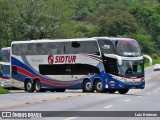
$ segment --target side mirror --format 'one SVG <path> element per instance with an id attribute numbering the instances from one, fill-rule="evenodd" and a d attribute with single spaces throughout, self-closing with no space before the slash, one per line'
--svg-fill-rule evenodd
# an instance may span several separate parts
<path id="1" fill-rule="evenodd" d="M 151 57 L 147 55 L 143 55 L 143 57 L 147 58 L 149 60 L 149 64 L 152 65 L 152 58 Z"/>

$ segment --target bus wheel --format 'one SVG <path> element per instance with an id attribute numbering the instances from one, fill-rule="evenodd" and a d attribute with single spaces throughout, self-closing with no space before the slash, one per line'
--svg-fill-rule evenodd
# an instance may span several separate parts
<path id="1" fill-rule="evenodd" d="M 50 89 L 50 92 L 55 92 L 57 90 L 54 89 Z"/>
<path id="2" fill-rule="evenodd" d="M 128 89 L 120 89 L 117 91 L 121 94 L 125 94 L 130 90 Z"/>
<path id="3" fill-rule="evenodd" d="M 102 81 L 98 80 L 96 81 L 94 87 L 95 85 L 95 90 L 100 93 L 104 93 L 105 91 L 103 88 Z"/>
<path id="4" fill-rule="evenodd" d="M 66 89 L 57 89 L 54 91 L 59 92 L 65 92 Z"/>
<path id="5" fill-rule="evenodd" d="M 28 79 L 25 83 L 25 91 L 32 92 L 34 92 L 34 90 L 32 82 L 29 80 Z"/>
<path id="6" fill-rule="evenodd" d="M 36 80 L 34 83 L 34 88 L 36 92 L 43 92 L 43 89 L 41 88 L 41 84 L 39 80 Z"/>
<path id="7" fill-rule="evenodd" d="M 114 89 L 107 89 L 107 92 L 112 93 L 114 93 L 118 90 Z"/>
<path id="8" fill-rule="evenodd" d="M 92 84 L 89 80 L 85 80 L 83 84 L 83 92 L 94 92 L 94 88 Z"/>

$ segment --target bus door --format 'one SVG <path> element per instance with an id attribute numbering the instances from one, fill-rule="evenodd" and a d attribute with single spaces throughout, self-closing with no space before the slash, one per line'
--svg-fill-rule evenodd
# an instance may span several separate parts
<path id="1" fill-rule="evenodd" d="M 106 72 L 110 74 L 117 75 L 118 73 L 117 64 L 117 60 L 113 58 L 105 57 L 103 57 L 104 64 L 105 70 Z"/>
<path id="2" fill-rule="evenodd" d="M 64 74 L 63 78 L 66 82 L 67 81 L 73 80 L 73 68 L 72 64 L 65 64 L 64 67 Z"/>
<path id="3" fill-rule="evenodd" d="M 75 80 L 77 80 L 83 77 L 85 77 L 83 76 L 87 73 L 85 73 L 85 69 L 82 68 L 84 68 L 82 64 L 78 63 L 74 63 L 76 64 L 67 64 L 65 65 L 64 76 L 64 80 L 72 80 L 70 81 Z"/>

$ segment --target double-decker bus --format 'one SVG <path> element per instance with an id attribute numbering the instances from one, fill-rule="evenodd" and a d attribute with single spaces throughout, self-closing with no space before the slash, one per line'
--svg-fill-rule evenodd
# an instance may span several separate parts
<path id="1" fill-rule="evenodd" d="M 0 56 L 0 61 L 3 62 L 10 63 L 10 47 L 5 47 L 1 49 Z"/>
<path id="2" fill-rule="evenodd" d="M 10 73 L 10 47 L 4 47 L 6 48 L 2 48 L 0 54 L 0 86 L 6 88 L 11 88 L 11 84 Z"/>
<path id="3" fill-rule="evenodd" d="M 21 41 L 16 41 L 12 42 L 11 47 L 11 70 L 12 86 L 20 88 L 25 88 L 26 91 L 31 92 L 36 91 L 38 92 L 46 90 L 54 91 L 59 92 L 63 92 L 67 89 L 83 89 L 84 92 L 92 92 L 96 90 L 98 92 L 106 92 L 113 93 L 117 91 L 121 94 L 125 94 L 131 89 L 142 89 L 145 87 L 144 70 L 144 66 L 143 57 L 139 46 L 136 40 L 127 38 L 109 38 L 106 37 L 102 38 L 94 38 L 72 39 L 50 40 L 43 40 Z"/>

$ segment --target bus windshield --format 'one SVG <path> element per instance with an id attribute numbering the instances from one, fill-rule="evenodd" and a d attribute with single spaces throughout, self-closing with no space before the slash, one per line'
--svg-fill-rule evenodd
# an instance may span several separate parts
<path id="1" fill-rule="evenodd" d="M 0 73 L 2 77 L 6 78 L 10 78 L 10 65 L 1 65 L 0 69 Z"/>
<path id="2" fill-rule="evenodd" d="M 123 61 L 122 65 L 120 66 L 118 66 L 118 74 L 123 77 L 128 77 L 129 78 L 136 77 L 137 78 L 145 76 L 144 75 L 143 66 L 144 68 L 143 64 L 143 60 L 139 60 L 141 61 Z"/>
<path id="3" fill-rule="evenodd" d="M 10 62 L 10 50 L 1 50 L 1 61 L 4 62 Z"/>
<path id="4" fill-rule="evenodd" d="M 116 40 L 115 43 L 115 47 L 117 55 L 128 57 L 136 57 L 141 55 L 141 51 L 139 46 L 138 43 L 134 40 Z"/>

